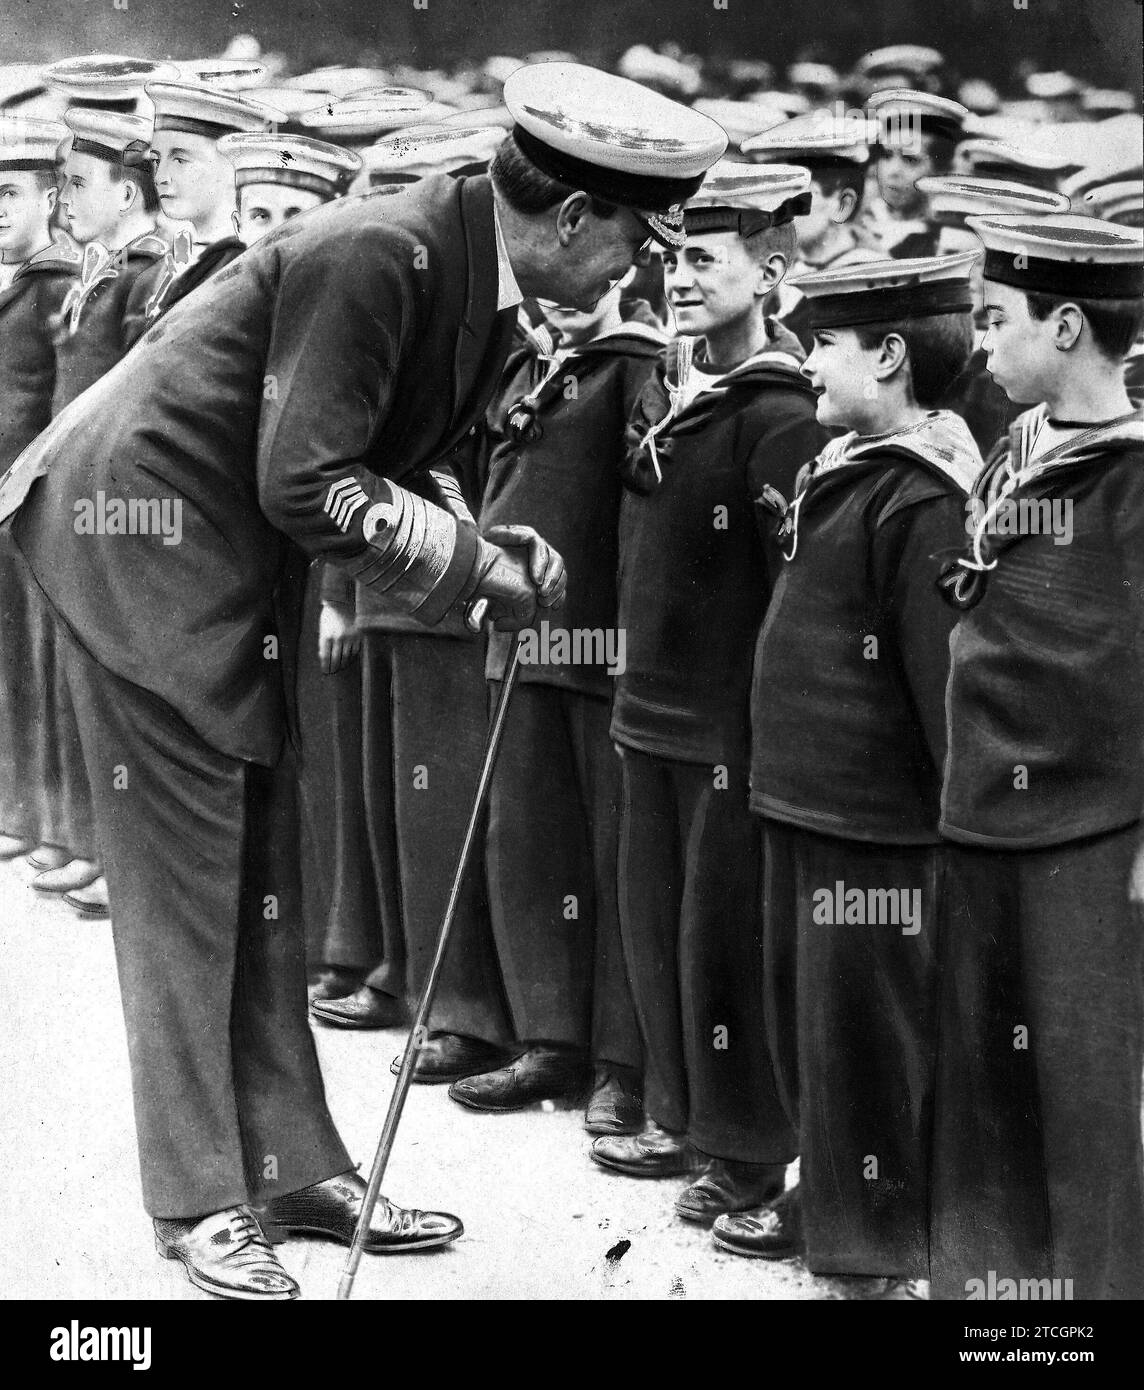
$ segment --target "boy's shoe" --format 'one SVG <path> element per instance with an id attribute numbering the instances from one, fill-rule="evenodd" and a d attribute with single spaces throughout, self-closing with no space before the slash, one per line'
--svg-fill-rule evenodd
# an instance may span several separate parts
<path id="1" fill-rule="evenodd" d="M 757 1164 L 718 1159 L 712 1159 L 699 1179 L 680 1194 L 675 1203 L 676 1214 L 685 1220 L 708 1224 L 726 1213 L 736 1213 L 763 1206 L 779 1197 L 784 1189 L 786 1164 Z"/>
<path id="2" fill-rule="evenodd" d="M 204 1217 L 185 1220 L 154 1219 L 156 1249 L 163 1258 L 182 1260 L 191 1284 L 220 1297 L 251 1301 L 283 1301 L 299 1297 L 299 1286 L 283 1267 L 254 1214 L 248 1206 L 236 1206 Z"/>
<path id="3" fill-rule="evenodd" d="M 66 893 L 90 886 L 100 875 L 100 866 L 95 861 L 76 858 L 58 869 L 45 871 L 37 875 L 32 882 L 33 890 L 44 893 Z"/>
<path id="4" fill-rule="evenodd" d="M 58 869 L 70 862 L 73 856 L 69 851 L 61 846 L 45 844 L 40 844 L 27 854 L 26 861 L 30 867 L 40 872 Z"/>
<path id="5" fill-rule="evenodd" d="M 653 1123 L 643 1132 L 637 1135 L 597 1138 L 590 1151 L 591 1159 L 604 1167 L 633 1177 L 662 1178 L 689 1175 L 695 1171 L 702 1161 L 683 1134 L 672 1133 Z"/>
<path id="6" fill-rule="evenodd" d="M 590 1133 L 603 1135 L 622 1134 L 637 1134 L 642 1130 L 644 1122 L 642 1087 L 640 1075 L 636 1069 L 619 1064 L 606 1063 L 597 1065 L 593 1091 L 585 1112 L 584 1128 Z"/>
<path id="7" fill-rule="evenodd" d="M 451 1083 L 460 1079 L 492 1072 L 507 1061 L 510 1056 L 503 1047 L 475 1037 L 448 1032 L 437 1032 L 429 1036 L 418 1050 L 412 1077 L 413 1083 L 428 1084 Z M 400 1073 L 402 1057 L 398 1056 L 391 1061 L 390 1070 L 395 1076 Z"/>
<path id="8" fill-rule="evenodd" d="M 713 1222 L 712 1235 L 716 1245 L 738 1255 L 768 1259 L 782 1259 L 800 1254 L 804 1247 L 799 1190 L 795 1187 L 784 1193 L 769 1205 L 754 1212 L 738 1212 L 721 1215 Z"/>
<path id="9" fill-rule="evenodd" d="M 339 998 L 320 998 L 311 1000 L 310 1011 L 315 1020 L 327 1026 L 349 1029 L 370 1030 L 398 1027 L 409 1022 L 405 1002 L 365 984 L 354 992 Z"/>
<path id="10" fill-rule="evenodd" d="M 106 878 L 100 875 L 87 886 L 65 893 L 63 900 L 82 917 L 92 920 L 106 919 L 110 917 L 108 887 Z"/>
<path id="11" fill-rule="evenodd" d="M 497 1113 L 517 1110 L 542 1100 L 569 1097 L 582 1093 L 586 1076 L 586 1067 L 579 1053 L 569 1049 L 540 1044 L 531 1047 L 506 1066 L 492 1071 L 463 1078 L 451 1085 L 448 1093 L 451 1099 L 471 1109 Z"/>

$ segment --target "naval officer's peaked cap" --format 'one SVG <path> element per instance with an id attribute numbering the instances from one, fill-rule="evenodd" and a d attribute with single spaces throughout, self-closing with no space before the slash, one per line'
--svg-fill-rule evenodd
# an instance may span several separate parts
<path id="1" fill-rule="evenodd" d="M 969 217 L 967 225 L 976 232 L 985 247 L 984 278 L 1027 291 L 1091 299 L 1131 299 L 1144 294 L 1144 231 L 1088 216 L 1070 214 L 1042 216 Z"/>
<path id="2" fill-rule="evenodd" d="M 790 282 L 806 295 L 811 330 L 858 326 L 969 311 L 974 305 L 969 276 L 980 252 L 970 251 L 947 256 L 893 259 L 856 264 L 793 277 Z"/>
<path id="3" fill-rule="evenodd" d="M 155 106 L 154 131 L 176 131 L 199 135 L 216 140 L 228 133 L 266 130 L 286 120 L 286 113 L 204 83 L 176 82 L 156 82 L 147 84 L 146 91 Z"/>
<path id="4" fill-rule="evenodd" d="M 36 171 L 53 169 L 56 164 L 60 144 L 68 135 L 68 129 L 59 122 L 22 117 L 0 116 L 0 171 Z"/>
<path id="5" fill-rule="evenodd" d="M 552 61 L 518 69 L 505 82 L 503 100 L 514 120 L 512 138 L 528 160 L 548 176 L 596 197 L 631 208 L 661 244 L 677 248 L 684 244 L 682 204 L 698 190 L 709 167 L 725 152 L 729 137 L 717 122 L 635 82 L 576 63 Z"/>
<path id="6" fill-rule="evenodd" d="M 236 189 L 252 185 L 277 184 L 313 192 L 328 200 L 338 196 L 361 167 L 361 159 L 356 153 L 331 143 L 301 135 L 258 131 L 230 133 L 218 140 L 218 148 L 236 168 Z"/>

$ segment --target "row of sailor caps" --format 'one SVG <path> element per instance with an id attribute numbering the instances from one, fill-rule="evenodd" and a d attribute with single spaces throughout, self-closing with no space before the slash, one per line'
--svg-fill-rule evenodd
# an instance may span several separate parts
<path id="1" fill-rule="evenodd" d="M 51 170 L 57 165 L 60 145 L 68 136 L 68 129 L 59 122 L 21 116 L 0 116 L 0 170 L 13 172 Z"/>
<path id="2" fill-rule="evenodd" d="M 310 191 L 329 201 L 344 192 L 361 167 L 362 161 L 357 153 L 333 144 L 301 135 L 254 131 L 229 133 L 218 140 L 218 149 L 234 165 L 237 190 L 252 185 L 274 184 Z"/>
<path id="3" fill-rule="evenodd" d="M 515 122 L 511 137 L 528 160 L 548 176 L 604 200 L 628 206 L 660 244 L 678 248 L 684 244 L 683 204 L 698 191 L 707 170 L 725 153 L 729 138 L 715 120 L 630 80 L 575 63 L 555 62 L 520 68 L 506 79 L 502 98 Z"/>
<path id="4" fill-rule="evenodd" d="M 1144 226 L 1144 179 L 1128 179 L 1102 184 L 1091 189 L 1083 195 L 1083 206 L 1092 216 L 1127 226 Z"/>
<path id="5" fill-rule="evenodd" d="M 63 94 L 71 105 L 89 107 L 128 114 L 133 112 L 148 83 L 180 79 L 180 69 L 176 64 L 139 59 L 115 54 L 94 54 L 59 60 L 42 69 L 45 85 Z"/>
<path id="6" fill-rule="evenodd" d="M 1062 213 L 1070 211 L 1070 199 L 1063 194 L 1002 180 L 952 176 L 927 176 L 917 180 L 916 187 L 929 199 L 929 220 L 939 226 L 965 228 L 969 216 L 992 215 L 1029 215 Z"/>
<path id="7" fill-rule="evenodd" d="M 809 211 L 811 204 L 811 173 L 804 167 L 780 164 L 752 165 L 723 159 L 712 166 L 699 190 L 689 201 L 684 211 L 684 226 L 688 235 L 730 231 L 747 238 L 767 228 L 780 226 Z"/>
<path id="8" fill-rule="evenodd" d="M 371 186 L 411 182 L 429 172 L 466 172 L 486 165 L 505 138 L 505 131 L 499 127 L 466 127 L 436 123 L 405 128 L 361 150 L 360 157 Z"/>

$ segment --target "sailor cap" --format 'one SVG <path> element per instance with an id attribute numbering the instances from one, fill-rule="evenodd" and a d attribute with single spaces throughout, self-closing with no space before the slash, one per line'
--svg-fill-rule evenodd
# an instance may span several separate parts
<path id="1" fill-rule="evenodd" d="M 872 78 L 881 74 L 906 73 L 915 76 L 925 76 L 942 67 L 945 62 L 943 55 L 933 48 L 914 44 L 898 44 L 880 48 L 869 52 L 862 56 L 855 65 L 854 71 L 859 77 Z"/>
<path id="2" fill-rule="evenodd" d="M 469 129 L 479 126 L 499 129 L 503 132 L 511 129 L 514 123 L 511 114 L 504 105 L 492 105 L 483 107 L 464 109 L 441 118 L 440 125 L 462 126 Z"/>
<path id="3" fill-rule="evenodd" d="M 841 85 L 841 76 L 835 68 L 827 64 L 812 62 L 796 62 L 787 69 L 787 77 L 790 83 L 796 86 L 817 88 L 829 91 Z"/>
<path id="4" fill-rule="evenodd" d="M 1132 179 L 1103 184 L 1089 190 L 1084 196 L 1085 209 L 1094 217 L 1122 225 L 1138 227 L 1144 224 L 1144 180 Z"/>
<path id="5" fill-rule="evenodd" d="M 447 173 L 476 164 L 487 164 L 505 137 L 505 131 L 495 127 L 461 127 L 439 123 L 405 128 L 360 151 L 364 169 L 372 182 L 394 183 L 415 180 L 426 167 Z"/>
<path id="6" fill-rule="evenodd" d="M 131 113 L 148 83 L 177 77 L 178 69 L 175 65 L 111 54 L 92 54 L 87 56 L 62 59 L 43 68 L 43 78 L 46 85 L 63 93 L 71 104 Z"/>
<path id="7" fill-rule="evenodd" d="M 225 91 L 242 91 L 258 87 L 266 75 L 266 67 L 258 62 L 221 58 L 202 58 L 186 60 L 175 60 L 180 80 L 207 84 Z"/>
<path id="8" fill-rule="evenodd" d="M 1083 111 L 1096 118 L 1118 114 L 1136 112 L 1137 102 L 1131 91 L 1108 89 L 1089 89 L 1084 92 L 1081 103 Z"/>
<path id="9" fill-rule="evenodd" d="M 18 116 L 0 116 L 0 170 L 16 172 L 52 169 L 58 164 L 59 146 L 68 136 L 68 129 L 62 123 Z"/>
<path id="10" fill-rule="evenodd" d="M 199 135 L 216 140 L 225 134 L 238 131 L 263 131 L 285 120 L 285 113 L 208 85 L 184 82 L 157 82 L 147 84 L 146 91 L 155 106 L 154 132 L 176 131 Z"/>
<path id="11" fill-rule="evenodd" d="M 382 69 L 361 67 L 351 68 L 336 66 L 329 66 L 309 72 L 281 79 L 281 85 L 326 91 L 340 98 L 354 91 L 385 86 L 390 82 L 390 74 Z"/>
<path id="12" fill-rule="evenodd" d="M 747 238 L 759 231 L 787 223 L 794 217 L 809 212 L 812 198 L 810 172 L 802 167 L 781 164 L 755 165 L 721 160 L 710 169 L 701 189 L 688 204 L 684 212 L 684 224 L 688 236 L 719 231 L 734 231 Z"/>
<path id="13" fill-rule="evenodd" d="M 867 109 L 877 117 L 882 127 L 881 143 L 892 148 L 901 143 L 898 130 L 902 125 L 911 126 L 915 125 L 925 134 L 933 135 L 949 140 L 958 140 L 962 137 L 965 121 L 971 116 L 967 107 L 951 99 L 912 89 L 884 89 L 871 94 L 866 101 Z"/>
<path id="14" fill-rule="evenodd" d="M 947 256 L 873 261 L 793 277 L 789 282 L 807 297 L 810 329 L 849 327 L 969 311 L 975 306 L 969 276 L 980 252 L 972 251 Z"/>
<path id="15" fill-rule="evenodd" d="M 523 59 L 506 55 L 494 55 L 485 60 L 481 70 L 486 77 L 494 83 L 502 85 L 517 68 L 523 65 Z"/>
<path id="16" fill-rule="evenodd" d="M 295 134 L 273 134 L 266 132 L 239 132 L 224 136 L 218 143 L 218 149 L 235 165 L 236 189 L 256 184 L 277 184 L 313 192 L 329 200 L 341 193 L 361 167 L 361 159 L 357 154 L 330 143 Z"/>
<path id="17" fill-rule="evenodd" d="M 250 99 L 280 112 L 292 120 L 319 107 L 325 100 L 333 101 L 333 95 L 320 89 L 306 89 L 281 85 L 260 87 L 250 94 Z"/>
<path id="18" fill-rule="evenodd" d="M 869 151 L 864 139 L 854 133 L 834 128 L 829 119 L 825 122 L 819 117 L 810 116 L 783 122 L 743 142 L 740 151 L 760 162 L 780 162 L 800 165 L 812 169 L 855 167 L 865 165 L 869 158 Z"/>
<path id="19" fill-rule="evenodd" d="M 984 278 L 1027 291 L 1091 299 L 1126 299 L 1144 295 L 1144 231 L 1083 215 L 1064 214 L 1054 216 L 971 217 L 968 224 L 985 246 Z"/>
<path id="20" fill-rule="evenodd" d="M 954 176 L 929 176 L 917 179 L 915 187 L 929 198 L 929 220 L 940 226 L 964 227 L 968 216 L 1061 213 L 1070 211 L 1070 199 L 1063 194 L 1002 180 Z"/>
<path id="21" fill-rule="evenodd" d="M 72 105 L 64 115 L 65 124 L 72 133 L 71 152 L 85 154 L 115 165 L 150 165 L 153 158 L 150 148 L 152 124 L 143 118 L 123 113 Z"/>
<path id="22" fill-rule="evenodd" d="M 1031 97 L 1040 100 L 1050 100 L 1077 96 L 1083 91 L 1083 83 L 1065 71 L 1058 71 L 1031 73 L 1026 80 L 1026 89 Z"/>
<path id="23" fill-rule="evenodd" d="M 645 44 L 637 44 L 627 50 L 620 59 L 618 71 L 622 77 L 651 86 L 670 95 L 687 98 L 695 95 L 700 85 L 699 75 L 693 68 L 668 55 L 659 53 Z"/>
<path id="24" fill-rule="evenodd" d="M 409 125 L 439 118 L 444 113 L 425 90 L 407 87 L 384 87 L 326 102 L 297 117 L 298 123 L 305 128 L 344 142 L 367 143 L 381 135 Z"/>
<path id="25" fill-rule="evenodd" d="M 704 98 L 694 102 L 692 108 L 716 121 L 727 134 L 731 147 L 741 149 L 744 142 L 773 126 L 783 122 L 785 118 L 781 110 L 776 107 L 769 107 L 753 101 L 709 98 Z"/>
<path id="26" fill-rule="evenodd" d="M 0 64 L 0 109 L 13 108 L 43 97 L 46 89 L 41 66 L 27 63 Z"/>
<path id="27" fill-rule="evenodd" d="M 748 103 L 765 108 L 778 114 L 785 119 L 807 114 L 810 110 L 810 101 L 803 93 L 789 92 L 768 88 L 750 91 L 745 98 Z"/>
<path id="28" fill-rule="evenodd" d="M 961 142 L 958 147 L 958 156 L 975 174 L 987 177 L 1005 176 L 1015 171 L 1044 180 L 1046 176 L 1057 178 L 1079 167 L 1068 153 L 1028 143 L 1018 144 L 998 138 L 972 137 Z"/>
<path id="29" fill-rule="evenodd" d="M 597 197 L 629 207 L 661 244 L 678 247 L 684 243 L 682 204 L 697 191 L 707 170 L 726 150 L 729 137 L 715 121 L 637 83 L 576 63 L 554 62 L 517 69 L 504 84 L 504 101 L 515 121 L 512 138 L 528 160 L 548 176 Z"/>

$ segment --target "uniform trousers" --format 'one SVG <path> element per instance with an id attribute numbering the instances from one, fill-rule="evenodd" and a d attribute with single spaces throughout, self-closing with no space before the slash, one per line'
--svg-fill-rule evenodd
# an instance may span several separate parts
<path id="1" fill-rule="evenodd" d="M 763 908 L 766 937 L 766 1015 L 779 1090 L 799 1137 L 801 1200 L 808 1268 L 818 1273 L 923 1278 L 929 1275 L 929 1169 L 937 1027 L 938 908 L 943 887 L 945 852 L 941 846 L 899 846 L 847 840 L 765 820 Z M 870 893 L 906 892 L 909 916 L 918 905 L 917 921 L 870 921 L 879 911 L 862 911 L 867 921 L 836 919 L 837 885 L 871 903 Z"/>
<path id="2" fill-rule="evenodd" d="M 663 1128 L 688 1134 L 695 1147 L 708 1156 L 753 1163 L 789 1163 L 797 1154 L 795 1136 L 776 1091 L 764 1018 L 764 949 L 760 907 L 761 827 L 748 808 L 747 767 L 735 765 L 725 769 L 662 759 L 624 748 L 619 884 L 621 933 L 645 1057 L 645 1110 Z"/>
<path id="3" fill-rule="evenodd" d="M 943 955 L 940 1051 L 934 1145 L 933 1289 L 940 1298 L 965 1299 L 972 1280 L 1033 1279 L 1070 1281 L 1074 1300 L 1144 1298 L 1144 1158 L 1141 1140 L 1141 1075 L 1144 1064 L 1144 914 L 1127 900 L 1128 871 L 1141 833 L 1138 825 L 1080 841 L 1022 852 L 958 847 L 950 850 Z"/>
<path id="4" fill-rule="evenodd" d="M 325 963 L 369 970 L 365 983 L 397 998 L 417 996 L 428 973 L 479 775 L 487 729 L 483 644 L 428 635 L 372 632 L 365 636 L 358 661 L 330 681 L 331 766 L 314 769 L 312 752 L 304 751 L 311 799 L 325 797 L 332 835 L 331 893 L 320 957 Z M 462 889 L 445 966 L 430 1017 L 429 1028 L 503 1043 L 511 1038 L 489 920 L 482 847 L 484 828 Z M 299 658 L 303 665 L 313 660 L 308 635 Z M 312 746 L 304 727 L 303 750 Z"/>
<path id="5" fill-rule="evenodd" d="M 60 624 L 58 646 L 77 713 L 112 905 L 114 941 L 127 1033 L 145 1207 L 153 1217 L 190 1217 L 287 1193 L 353 1167 L 329 1114 L 307 1014 L 304 936 L 299 896 L 296 767 L 288 751 L 273 769 L 241 761 L 212 749 L 167 703 L 97 664 Z"/>
<path id="6" fill-rule="evenodd" d="M 620 940 L 617 883 L 621 765 L 609 736 L 610 700 L 552 685 L 522 681 L 514 688 L 490 793 L 487 856 L 491 920 L 515 1034 L 521 1040 L 540 1040 L 573 1046 L 597 1060 L 638 1067 L 642 1056 Z M 500 697 L 501 682 L 490 682 L 493 708 Z"/>

